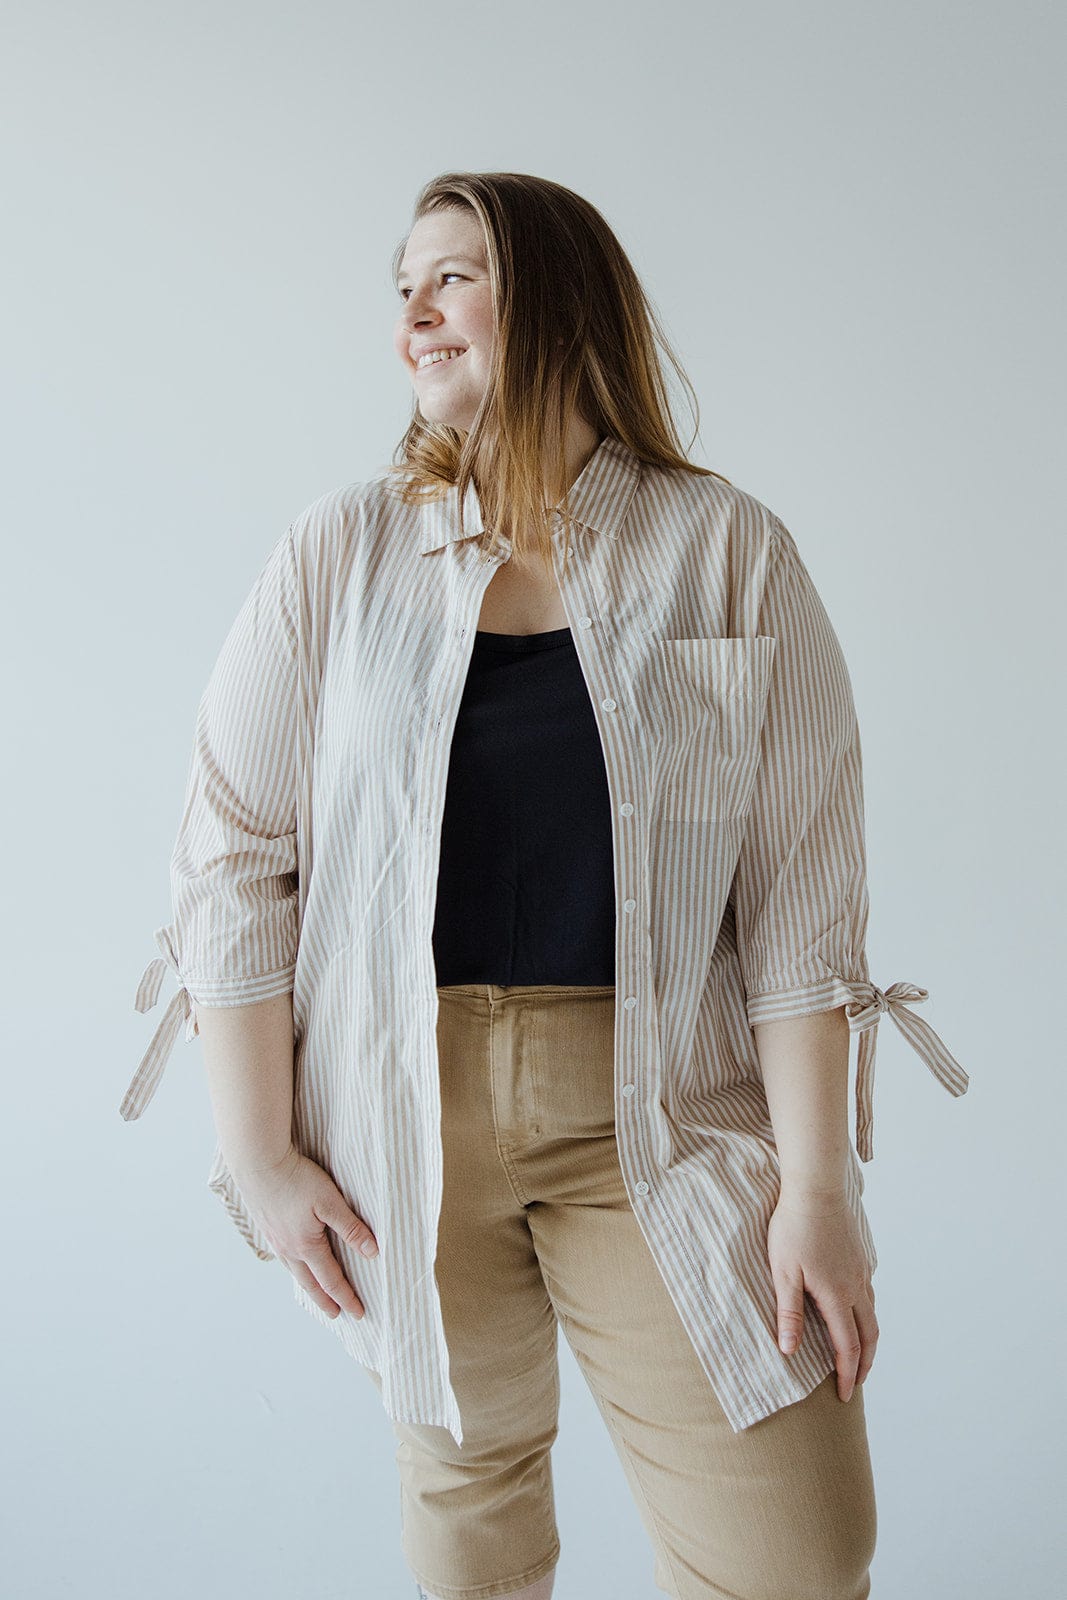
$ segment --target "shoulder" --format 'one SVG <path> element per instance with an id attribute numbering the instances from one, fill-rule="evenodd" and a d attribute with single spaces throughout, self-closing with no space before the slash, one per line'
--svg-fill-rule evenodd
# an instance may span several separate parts
<path id="1" fill-rule="evenodd" d="M 667 468 L 642 464 L 642 502 L 650 515 L 677 521 L 697 537 L 713 537 L 732 547 L 748 547 L 756 555 L 775 545 L 782 526 L 775 512 L 751 491 L 716 474 L 690 472 L 680 467 Z"/>
<path id="2" fill-rule="evenodd" d="M 376 478 L 351 482 L 325 491 L 304 507 L 293 519 L 288 530 L 299 564 L 314 563 L 332 547 L 357 534 L 364 520 L 367 502 L 373 495 Z"/>
<path id="3" fill-rule="evenodd" d="M 783 564 L 800 560 L 791 534 L 776 511 L 751 490 L 719 476 L 692 473 L 676 466 L 668 469 L 642 465 L 642 507 L 650 538 L 662 536 L 694 546 L 693 559 L 723 574 L 732 601 L 730 610 L 740 618 L 756 612 L 771 575 Z"/>
<path id="4" fill-rule="evenodd" d="M 297 572 L 304 577 L 327 575 L 344 565 L 366 538 L 391 519 L 417 516 L 417 509 L 403 505 L 397 495 L 395 474 L 384 467 L 367 477 L 335 487 L 319 495 L 293 518 L 285 537 L 291 540 Z"/>

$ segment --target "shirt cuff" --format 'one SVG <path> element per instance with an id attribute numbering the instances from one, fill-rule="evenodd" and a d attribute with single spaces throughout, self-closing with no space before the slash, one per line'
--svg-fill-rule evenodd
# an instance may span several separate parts
<path id="1" fill-rule="evenodd" d="M 187 1042 L 199 1033 L 193 1001 L 206 1006 L 231 1006 L 254 1003 L 293 990 L 295 964 L 276 972 L 239 979 L 193 982 L 180 969 L 171 924 L 155 929 L 154 938 L 162 953 L 149 962 L 140 978 L 135 997 L 135 1009 L 143 1013 L 154 1007 L 158 1000 L 164 972 L 169 967 L 178 979 L 179 988 L 168 1004 L 120 1105 L 120 1115 L 127 1121 L 139 1118 L 155 1093 L 183 1024 Z"/>
<path id="2" fill-rule="evenodd" d="M 856 1147 L 861 1161 L 868 1162 L 873 1158 L 873 1092 L 877 1027 L 883 1013 L 887 1012 L 929 1070 L 948 1092 L 957 1097 L 965 1093 L 970 1079 L 929 1024 L 909 1008 L 928 999 L 928 991 L 912 983 L 897 981 L 884 990 L 869 982 L 844 980 L 836 976 L 803 990 L 750 996 L 747 1003 L 750 1024 L 845 1006 L 851 1033 L 859 1033 L 856 1085 Z"/>

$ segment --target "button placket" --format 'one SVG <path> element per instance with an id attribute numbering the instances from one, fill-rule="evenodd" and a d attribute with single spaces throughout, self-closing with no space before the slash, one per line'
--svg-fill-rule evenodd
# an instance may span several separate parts
<path id="1" fill-rule="evenodd" d="M 628 994 L 623 999 L 623 1010 L 632 1015 L 638 1004 L 638 995 Z M 632 1103 L 636 1092 L 636 1084 L 629 1082 L 623 1084 L 621 1092 L 624 1098 Z M 640 1179 L 634 1185 L 635 1195 L 642 1196 L 650 1194 L 650 1185 L 646 1180 Z M 620 805 L 620 814 L 629 817 L 635 814 L 634 804 L 627 800 Z M 636 908 L 636 900 L 629 896 L 623 903 L 623 909 L 626 914 L 631 914 Z"/>
<path id="2" fill-rule="evenodd" d="M 623 1009 L 631 1015 L 638 1005 L 638 996 L 632 994 L 624 996 Z M 628 1082 L 621 1087 L 621 1094 L 628 1102 L 632 1102 L 636 1092 L 636 1083 Z M 650 1194 L 650 1185 L 646 1180 L 640 1179 L 634 1184 L 635 1194 L 642 1196 Z M 601 698 L 601 706 L 605 711 L 614 712 L 617 708 L 617 701 L 611 695 Z M 632 817 L 635 813 L 634 803 L 626 799 L 619 807 L 621 816 Z M 587 614 L 582 614 L 576 620 L 578 628 L 584 629 L 592 628 L 593 618 Z M 623 903 L 624 912 L 630 915 L 636 908 L 636 900 L 629 896 Z M 573 544 L 568 550 L 569 555 L 576 554 Z M 612 530 L 610 536 L 615 539 L 618 534 Z M 554 514 L 558 526 L 558 514 Z"/>

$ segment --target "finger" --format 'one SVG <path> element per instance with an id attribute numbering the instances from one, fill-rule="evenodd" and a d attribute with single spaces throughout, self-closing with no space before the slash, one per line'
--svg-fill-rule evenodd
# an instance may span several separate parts
<path id="1" fill-rule="evenodd" d="M 358 1318 L 364 1316 L 365 1308 L 334 1254 L 328 1239 L 324 1234 L 321 1239 L 308 1244 L 304 1251 L 304 1260 L 318 1282 L 340 1310 L 353 1311 Z"/>
<path id="2" fill-rule="evenodd" d="M 334 1188 L 323 1200 L 316 1202 L 315 1214 L 348 1245 L 366 1255 L 378 1255 L 377 1241 L 370 1227 L 347 1205 L 339 1189 Z"/>
<path id="3" fill-rule="evenodd" d="M 873 1297 L 869 1296 L 861 1301 L 853 1308 L 855 1319 L 862 1343 L 862 1351 L 856 1377 L 856 1383 L 861 1384 L 871 1369 L 875 1357 L 880 1328 L 873 1307 Z"/>
<path id="4" fill-rule="evenodd" d="M 775 1278 L 775 1287 L 777 1299 L 777 1320 L 779 1347 L 788 1355 L 799 1347 L 803 1335 L 804 1319 L 804 1290 L 802 1278 L 791 1279 L 780 1276 Z"/>
<path id="5" fill-rule="evenodd" d="M 852 1307 L 838 1299 L 826 1307 L 819 1305 L 835 1351 L 835 1364 L 837 1373 L 839 1398 L 844 1402 L 851 1398 L 862 1350 L 862 1343 Z"/>
<path id="6" fill-rule="evenodd" d="M 298 1282 L 312 1299 L 329 1317 L 334 1318 L 340 1314 L 341 1307 L 322 1289 L 314 1275 L 304 1261 L 299 1258 L 283 1257 L 285 1264 Z"/>

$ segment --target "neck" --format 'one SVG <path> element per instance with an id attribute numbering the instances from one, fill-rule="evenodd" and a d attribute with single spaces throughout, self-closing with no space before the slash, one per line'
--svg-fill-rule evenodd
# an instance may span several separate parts
<path id="1" fill-rule="evenodd" d="M 576 416 L 571 419 L 565 444 L 566 470 L 566 482 L 557 488 L 551 483 L 546 475 L 545 486 L 546 500 L 553 505 L 557 503 L 574 483 L 600 443 L 600 435 L 583 419 Z"/>

